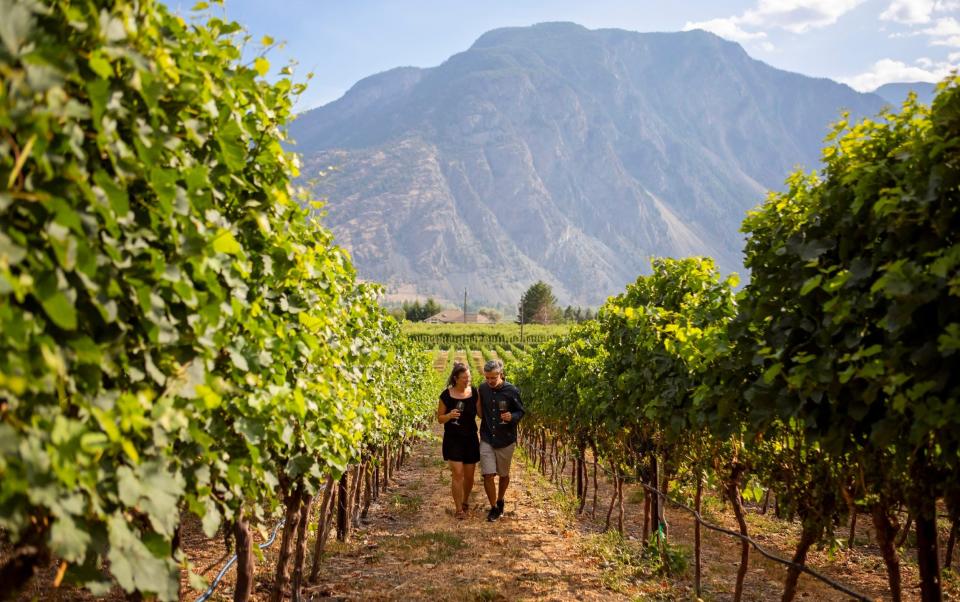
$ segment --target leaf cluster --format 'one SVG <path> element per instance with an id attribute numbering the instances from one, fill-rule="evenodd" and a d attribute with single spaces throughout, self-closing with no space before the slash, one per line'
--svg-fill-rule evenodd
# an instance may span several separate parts
<path id="1" fill-rule="evenodd" d="M 838 122 L 823 153 L 824 167 L 820 173 L 789 175 L 785 192 L 774 193 L 744 220 L 746 264 L 752 279 L 734 301 L 731 282 L 720 283 L 709 260 L 656 260 L 652 275 L 643 277 L 601 308 L 597 322 L 539 347 L 521 373 L 531 412 L 526 422 L 566 437 L 596 439 L 607 456 L 628 463 L 649 452 L 689 458 L 700 471 L 706 462 L 750 471 L 777 494 L 783 509 L 799 512 L 806 533 L 819 537 L 855 505 L 888 508 L 903 502 L 917 514 L 932 514 L 936 499 L 955 499 L 960 487 L 960 377 L 956 369 L 960 333 L 960 77 L 945 79 L 931 107 L 921 106 L 911 96 L 900 110 L 854 124 Z"/>
<path id="2" fill-rule="evenodd" d="M 157 2 L 3 1 L 0 9 L 0 237 L 0 527 L 13 546 L 40 546 L 70 563 L 67 578 L 99 593 L 111 585 L 101 567 L 109 560 L 110 574 L 125 590 L 176 599 L 182 555 L 173 545 L 182 511 L 199 514 L 209 535 L 246 504 L 248 515 L 266 516 L 290 488 L 316 489 L 326 473 L 338 475 L 371 444 L 410 434 L 430 407 L 420 389 L 429 366 L 423 352 L 408 343 L 377 303 L 378 289 L 358 283 L 347 254 L 333 245 L 330 233 L 308 216 L 292 183 L 299 161 L 282 146 L 295 95 L 302 90 L 286 67 L 274 84 L 264 80 L 265 56 L 243 65 L 239 46 L 248 41 L 238 25 L 213 18 L 188 23 Z"/>

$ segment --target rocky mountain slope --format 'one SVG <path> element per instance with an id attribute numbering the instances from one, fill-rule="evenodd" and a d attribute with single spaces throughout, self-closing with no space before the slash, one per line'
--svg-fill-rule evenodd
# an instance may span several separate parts
<path id="1" fill-rule="evenodd" d="M 749 57 L 741 47 L 707 32 L 641 33 L 610 29 L 592 30 L 570 23 L 547 23 L 530 27 L 498 29 L 484 34 L 467 50 L 430 69 L 401 67 L 361 80 L 340 99 L 299 116 L 290 132 L 304 156 L 306 177 L 315 178 L 315 193 L 329 200 L 326 222 L 350 251 L 363 277 L 451 300 L 459 298 L 466 286 L 472 299 L 514 305 L 524 289 L 539 278 L 552 284 L 562 303 L 598 304 L 648 269 L 650 255 L 711 255 L 725 271 L 741 271 L 739 226 L 746 210 L 758 203 L 796 167 L 816 168 L 824 136 L 843 109 L 859 116 L 878 112 L 885 100 L 833 82 L 778 70 Z"/>

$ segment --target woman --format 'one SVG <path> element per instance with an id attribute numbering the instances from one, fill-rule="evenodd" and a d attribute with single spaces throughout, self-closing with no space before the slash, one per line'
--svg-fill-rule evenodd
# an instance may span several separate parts
<path id="1" fill-rule="evenodd" d="M 473 487 L 475 467 L 480 458 L 478 432 L 476 421 L 479 393 L 476 387 L 471 386 L 471 375 L 469 369 L 464 363 L 455 362 L 447 383 L 447 387 L 440 395 L 437 411 L 437 419 L 444 427 L 442 450 L 443 459 L 448 462 L 451 472 L 451 490 L 455 506 L 455 515 L 457 519 L 464 519 L 469 506 L 469 497 Z"/>

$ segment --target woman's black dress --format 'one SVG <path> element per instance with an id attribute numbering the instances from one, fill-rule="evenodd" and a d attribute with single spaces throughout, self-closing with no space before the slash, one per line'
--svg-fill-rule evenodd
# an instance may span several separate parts
<path id="1" fill-rule="evenodd" d="M 476 421 L 477 412 L 476 407 L 479 396 L 478 388 L 472 385 L 472 397 L 461 400 L 453 398 L 448 388 L 440 394 L 440 399 L 448 412 L 453 410 L 457 401 L 464 401 L 464 408 L 458 420 L 459 425 L 454 424 L 453 420 L 444 423 L 444 433 L 442 445 L 443 460 L 462 462 L 468 464 L 476 464 L 480 459 L 478 433 Z"/>

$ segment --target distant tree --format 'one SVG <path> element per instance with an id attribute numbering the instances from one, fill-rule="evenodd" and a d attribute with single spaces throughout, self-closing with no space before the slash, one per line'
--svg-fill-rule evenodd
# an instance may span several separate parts
<path id="1" fill-rule="evenodd" d="M 414 302 L 403 302 L 402 308 L 405 314 L 407 320 L 414 321 L 420 321 L 421 308 L 418 300 Z"/>
<path id="2" fill-rule="evenodd" d="M 407 319 L 406 312 L 402 307 L 396 307 L 389 309 L 389 314 L 395 319 L 399 322 Z"/>
<path id="3" fill-rule="evenodd" d="M 553 306 L 549 311 L 547 317 L 547 323 L 564 323 L 564 310 L 558 306 Z"/>
<path id="4" fill-rule="evenodd" d="M 478 313 L 485 316 L 493 322 L 498 322 L 502 320 L 502 316 L 501 312 L 495 309 L 491 308 L 480 308 Z"/>
<path id="5" fill-rule="evenodd" d="M 517 319 L 526 323 L 539 323 L 544 324 L 556 321 L 557 315 L 557 300 L 548 284 L 542 281 L 538 281 L 527 289 L 521 298 L 521 304 Z"/>
<path id="6" fill-rule="evenodd" d="M 421 321 L 426 319 L 442 311 L 442 307 L 432 298 L 428 298 L 426 302 L 423 307 L 423 316 L 421 319 Z"/>
<path id="7" fill-rule="evenodd" d="M 574 307 L 569 305 L 561 311 L 558 307 L 555 311 L 556 316 L 554 321 L 566 323 L 580 323 L 595 317 L 593 310 L 579 306 Z"/>
<path id="8" fill-rule="evenodd" d="M 442 307 L 432 298 L 429 298 L 422 306 L 418 300 L 413 302 L 404 302 L 401 306 L 407 320 L 414 322 L 420 322 L 442 311 Z"/>

